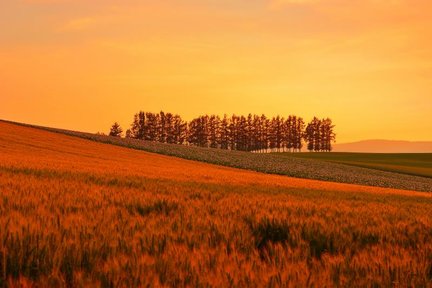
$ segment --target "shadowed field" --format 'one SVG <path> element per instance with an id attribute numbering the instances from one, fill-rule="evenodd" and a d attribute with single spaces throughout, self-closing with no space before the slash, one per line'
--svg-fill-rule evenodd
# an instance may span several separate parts
<path id="1" fill-rule="evenodd" d="M 124 287 L 149 286 L 279 287 L 284 286 L 410 286 L 426 287 L 432 285 L 432 196 L 428 193 L 292 178 L 218 166 L 118 147 L 36 129 L 0 122 L 0 233 L 0 284 L 77 287 L 84 286 Z"/>
<path id="2" fill-rule="evenodd" d="M 279 153 L 278 155 L 282 157 L 293 157 L 307 159 L 312 159 L 337 163 L 380 170 L 405 174 L 432 178 L 432 153 L 414 153 L 392 154 L 368 153 L 345 153 L 338 152 L 334 153 Z"/>

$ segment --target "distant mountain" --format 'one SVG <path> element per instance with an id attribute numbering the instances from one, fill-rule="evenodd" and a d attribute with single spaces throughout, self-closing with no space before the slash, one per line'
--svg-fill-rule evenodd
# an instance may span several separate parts
<path id="1" fill-rule="evenodd" d="M 363 140 L 365 141 L 354 142 L 352 143 L 334 144 L 334 152 L 354 152 L 377 153 L 432 153 L 432 141 L 422 141 L 417 142 L 405 141 L 383 140 Z"/>

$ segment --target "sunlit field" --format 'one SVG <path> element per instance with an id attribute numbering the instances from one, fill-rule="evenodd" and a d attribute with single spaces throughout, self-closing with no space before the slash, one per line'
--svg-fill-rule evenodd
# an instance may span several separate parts
<path id="1" fill-rule="evenodd" d="M 0 122 L 0 286 L 105 287 L 191 286 L 198 287 L 331 287 L 335 286 L 388 287 L 428 287 L 432 285 L 432 198 L 430 193 L 301 179 L 242 170 L 144 152 L 26 127 Z"/>
<path id="2" fill-rule="evenodd" d="M 53 128 L 34 126 L 16 123 L 17 124 L 81 138 L 128 148 L 191 160 L 266 173 L 309 179 L 329 181 L 389 188 L 412 190 L 427 192 L 432 192 L 432 178 L 421 177 L 417 174 L 413 175 L 396 173 L 381 170 L 369 159 L 365 159 L 370 169 L 351 165 L 347 165 L 330 161 L 321 161 L 326 157 L 332 158 L 333 153 L 255 153 L 189 146 L 122 138 Z M 422 161 L 427 173 L 432 173 L 432 159 L 425 157 Z M 160 171 L 157 171 L 157 177 L 161 176 Z M 341 154 L 335 153 L 335 157 Z M 414 167 L 408 167 L 412 171 Z M 11 122 L 5 123 L 16 124 Z"/>

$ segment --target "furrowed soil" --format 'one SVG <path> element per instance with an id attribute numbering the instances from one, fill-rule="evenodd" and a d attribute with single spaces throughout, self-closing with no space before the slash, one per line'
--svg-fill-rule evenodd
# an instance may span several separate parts
<path id="1" fill-rule="evenodd" d="M 323 286 L 407 286 L 428 287 L 432 285 L 432 198 L 430 193 L 293 178 L 218 166 L 104 144 L 0 121 L 0 286 L 108 287 L 175 286 L 252 287 Z"/>

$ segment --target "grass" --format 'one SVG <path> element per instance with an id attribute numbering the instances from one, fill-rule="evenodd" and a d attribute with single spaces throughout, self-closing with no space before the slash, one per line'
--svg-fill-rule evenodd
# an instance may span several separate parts
<path id="1" fill-rule="evenodd" d="M 103 143 L 155 153 L 224 166 L 244 169 L 271 174 L 283 175 L 293 177 L 338 182 L 390 188 L 412 190 L 428 192 L 432 192 L 432 179 L 430 178 L 403 174 L 380 170 L 361 167 L 334 162 L 321 159 L 306 159 L 309 154 L 316 154 L 314 153 L 307 153 L 295 154 L 293 158 L 286 154 L 263 154 L 234 151 L 169 144 L 165 144 L 131 139 L 126 139 L 60 129 L 42 127 L 38 127 L 22 124 L 18 124 L 24 126 L 31 127 Z"/>
<path id="2" fill-rule="evenodd" d="M 0 123 L 0 287 L 159 287 L 379 287 L 428 287 L 432 285 L 432 196 L 428 193 L 359 186 L 284 177 L 222 167 L 107 145 L 32 128 Z"/>
<path id="3" fill-rule="evenodd" d="M 405 153 L 399 154 L 367 153 L 350 153 L 335 152 L 331 153 L 303 153 L 299 154 L 287 153 L 279 153 L 278 156 L 285 157 L 292 157 L 304 159 L 311 159 L 360 167 L 375 169 L 383 171 L 393 172 L 410 175 L 426 177 L 432 178 L 432 153 Z"/>

